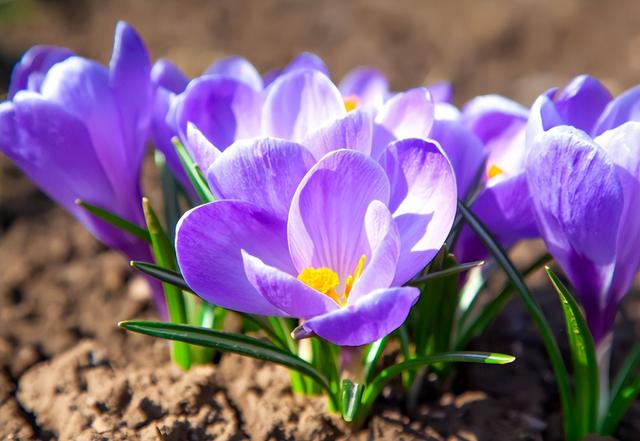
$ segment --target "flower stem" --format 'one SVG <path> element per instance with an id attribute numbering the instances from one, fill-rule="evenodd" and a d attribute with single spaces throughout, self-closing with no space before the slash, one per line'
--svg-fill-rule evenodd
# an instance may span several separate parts
<path id="1" fill-rule="evenodd" d="M 609 377 L 610 371 L 611 348 L 612 348 L 613 333 L 611 332 L 604 337 L 596 346 L 596 355 L 598 367 L 599 398 L 598 415 L 598 420 L 600 424 L 607 415 L 609 405 L 610 385 Z"/>

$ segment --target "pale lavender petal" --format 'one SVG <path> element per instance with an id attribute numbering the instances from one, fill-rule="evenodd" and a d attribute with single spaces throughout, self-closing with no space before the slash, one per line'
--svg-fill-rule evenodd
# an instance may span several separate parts
<path id="1" fill-rule="evenodd" d="M 628 121 L 640 121 L 640 84 L 628 90 L 609 103 L 601 115 L 592 132 L 595 136 L 617 127 Z"/>
<path id="2" fill-rule="evenodd" d="M 477 97 L 466 104 L 463 109 L 463 124 L 480 139 L 485 145 L 498 136 L 514 124 L 525 124 L 529 116 L 528 109 L 516 102 L 504 97 L 497 95 L 487 95 Z"/>
<path id="3" fill-rule="evenodd" d="M 187 130 L 185 148 L 201 171 L 206 174 L 211 165 L 218 159 L 222 152 L 208 140 L 194 124 L 189 122 L 187 125 Z"/>
<path id="4" fill-rule="evenodd" d="M 66 111 L 82 121 L 88 130 L 91 140 L 91 146 L 102 164 L 113 188 L 123 197 L 139 184 L 139 164 L 131 164 L 128 148 L 124 141 L 123 128 L 119 111 L 116 101 L 109 85 L 108 73 L 104 67 L 94 62 L 75 56 L 53 66 L 47 75 L 42 85 L 42 95 L 45 99 L 63 106 Z"/>
<path id="5" fill-rule="evenodd" d="M 612 100 L 612 96 L 605 86 L 599 80 L 587 75 L 580 75 L 572 80 L 558 95 L 554 100 L 559 115 L 564 120 L 565 124 L 575 127 L 588 133 L 592 131 L 594 125 L 607 105 Z"/>
<path id="6" fill-rule="evenodd" d="M 353 70 L 348 73 L 341 82 L 339 86 L 341 92 L 344 97 L 352 97 L 357 99 L 358 107 L 370 110 L 378 109 L 385 101 L 389 93 L 389 85 L 387 80 L 383 73 L 377 69 L 365 67 L 361 67 Z"/>
<path id="7" fill-rule="evenodd" d="M 288 272 L 294 271 L 287 248 L 285 223 L 251 204 L 240 201 L 217 201 L 191 209 L 179 220 L 176 231 L 176 250 L 178 263 L 186 282 L 195 292 L 209 302 L 232 310 L 267 315 L 286 315 L 268 301 L 251 285 L 245 274 L 241 250 L 260 258 L 266 263 Z"/>
<path id="8" fill-rule="evenodd" d="M 184 93 L 181 102 L 176 105 L 178 127 L 181 138 L 185 140 L 187 123 L 192 122 L 214 146 L 223 150 L 238 139 L 249 138 L 260 135 L 260 116 L 262 101 L 261 94 L 240 81 L 225 77 L 210 75 L 197 78 L 191 82 Z"/>
<path id="9" fill-rule="evenodd" d="M 607 304 L 607 294 L 610 288 L 617 254 L 618 232 L 624 205 L 623 191 L 617 177 L 615 166 L 607 157 L 606 153 L 583 132 L 567 126 L 558 126 L 539 136 L 527 158 L 527 180 L 541 234 L 550 252 L 569 278 L 585 309 L 587 320 L 596 339 L 602 336 L 602 316 Z"/>
<path id="10" fill-rule="evenodd" d="M 315 131 L 345 116 L 347 113 L 340 93 L 331 80 L 319 71 L 311 70 L 298 70 L 282 76 L 272 84 L 265 100 L 262 118 L 263 135 L 288 139 L 298 142 L 304 139 Z"/>
<path id="11" fill-rule="evenodd" d="M 375 120 L 374 135 L 374 142 L 371 156 L 375 158 L 385 149 L 389 142 L 400 139 L 413 138 L 426 139 L 433 123 L 434 105 L 428 90 L 423 87 L 413 89 L 397 94 L 388 100 L 378 113 Z"/>
<path id="12" fill-rule="evenodd" d="M 363 111 L 355 110 L 350 112 L 345 116 L 314 132 L 307 137 L 302 143 L 314 156 L 318 160 L 322 158 L 326 153 L 339 149 L 351 149 L 359 151 L 367 155 L 371 153 L 373 125 L 370 115 Z"/>
<path id="13" fill-rule="evenodd" d="M 400 251 L 400 238 L 398 229 L 386 205 L 375 199 L 370 203 L 365 216 L 365 230 L 371 253 L 367 258 L 361 277 L 357 279 L 348 298 L 349 304 L 353 304 L 361 297 L 377 289 L 389 287 L 394 278 Z"/>
<path id="14" fill-rule="evenodd" d="M 142 39 L 132 27 L 121 20 L 116 27 L 113 51 L 109 66 L 109 82 L 120 116 L 121 135 L 126 149 L 125 154 L 129 162 L 125 164 L 133 175 L 141 166 L 149 133 L 149 129 L 151 122 L 151 110 L 153 95 L 150 75 L 151 65 L 148 53 Z"/>
<path id="15" fill-rule="evenodd" d="M 594 141 L 603 148 L 616 166 L 617 177 L 622 187 L 624 202 L 617 244 L 617 251 L 616 268 L 612 285 L 612 295 L 609 301 L 617 304 L 629 290 L 640 267 L 640 216 L 638 216 L 638 207 L 640 207 L 640 122 L 628 122 L 597 137 Z"/>
<path id="16" fill-rule="evenodd" d="M 213 74 L 230 77 L 246 84 L 257 91 L 261 91 L 263 87 L 262 77 L 253 65 L 245 58 L 238 56 L 232 56 L 217 61 L 208 68 L 205 72 L 205 74 Z"/>
<path id="17" fill-rule="evenodd" d="M 389 197 L 389 183 L 383 169 L 374 161 L 361 153 L 351 150 L 339 150 L 328 154 L 309 171 L 300 184 L 293 198 L 288 221 L 288 236 L 290 252 L 295 266 L 299 272 L 308 267 L 328 267 L 337 273 L 341 281 L 345 281 L 347 276 L 353 273 L 362 255 L 371 256 L 364 226 L 365 215 L 370 203 L 375 199 L 387 204 Z"/>
<path id="18" fill-rule="evenodd" d="M 302 325 L 308 333 L 317 335 L 322 338 L 341 346 L 359 346 L 373 342 L 389 334 L 402 325 L 419 296 L 419 289 L 412 287 L 380 289 L 361 297 L 358 301 L 351 305 L 312 319 Z"/>
<path id="19" fill-rule="evenodd" d="M 441 81 L 432 84 L 428 86 L 430 92 L 434 103 L 446 103 L 451 104 L 453 97 L 453 88 L 450 82 L 445 81 Z"/>
<path id="20" fill-rule="evenodd" d="M 309 69 L 318 71 L 325 75 L 325 76 L 329 77 L 329 71 L 326 65 L 322 59 L 318 56 L 312 53 L 307 52 L 303 52 L 292 60 L 282 71 L 282 75 L 293 72 L 299 70 L 305 70 Z"/>
<path id="21" fill-rule="evenodd" d="M 60 47 L 44 45 L 38 45 L 29 49 L 22 57 L 13 69 L 8 94 L 8 99 L 13 99 L 17 92 L 21 90 L 29 90 L 39 92 L 43 79 L 50 68 L 57 63 L 65 60 L 75 54 L 69 49 Z"/>
<path id="22" fill-rule="evenodd" d="M 407 139 L 390 144 L 380 160 L 389 178 L 391 185 L 391 196 L 389 207 L 398 226 L 401 238 L 401 252 L 393 284 L 402 285 L 428 264 L 442 246 L 449 233 L 456 213 L 457 191 L 454 171 L 448 159 L 435 142 L 416 139 Z"/>
<path id="23" fill-rule="evenodd" d="M 249 140 L 240 140 L 224 151 L 207 171 L 207 178 L 215 192 L 223 199 L 236 199 L 250 202 L 282 219 L 286 220 L 293 195 L 308 170 L 315 162 L 313 156 L 302 145 L 288 141 L 272 138 L 256 138 Z"/>
<path id="24" fill-rule="evenodd" d="M 307 286 L 295 277 L 272 266 L 266 265 L 258 258 L 251 255 L 243 250 L 242 255 L 244 263 L 244 270 L 249 281 L 260 294 L 277 308 L 291 316 L 307 320 L 311 318 L 337 309 L 338 305 L 329 297 Z"/>
<path id="25" fill-rule="evenodd" d="M 454 170 L 457 182 L 458 195 L 459 199 L 464 200 L 475 183 L 482 168 L 485 160 L 485 148 L 481 141 L 458 121 L 436 119 L 430 133 L 430 138 L 438 142 L 448 157 Z"/>
<path id="26" fill-rule="evenodd" d="M 538 136 L 553 127 L 565 124 L 562 118 L 559 114 L 555 105 L 549 95 L 555 93 L 555 89 L 554 89 L 538 97 L 532 106 L 530 113 L 530 117 L 527 123 L 525 139 L 525 143 L 527 149 L 535 143 Z"/>

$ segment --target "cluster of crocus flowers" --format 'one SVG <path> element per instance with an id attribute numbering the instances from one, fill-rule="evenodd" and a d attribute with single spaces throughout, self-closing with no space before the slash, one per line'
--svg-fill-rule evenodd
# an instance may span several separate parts
<path id="1" fill-rule="evenodd" d="M 221 59 L 190 81 L 169 60 L 158 60 L 152 68 L 141 37 L 126 23 L 118 23 L 112 59 L 108 68 L 59 47 L 37 46 L 28 51 L 15 68 L 7 100 L 0 104 L 0 148 L 44 191 L 78 218 L 101 242 L 144 264 L 147 272 L 163 281 L 172 324 L 134 325 L 148 334 L 226 349 L 296 367 L 328 390 L 336 408 L 337 396 L 346 396 L 349 420 L 357 408 L 348 404 L 363 391 L 352 383 L 343 390 L 339 377 L 323 367 L 324 359 L 298 357 L 299 339 L 336 345 L 325 354 L 358 362 L 359 347 L 367 347 L 367 359 L 375 364 L 391 332 L 402 328 L 404 366 L 373 379 L 374 368 L 361 369 L 357 379 L 375 385 L 362 399 L 367 410 L 390 376 L 428 364 L 455 361 L 510 362 L 512 358 L 498 354 L 430 353 L 431 347 L 460 350 L 453 335 L 491 321 L 482 313 L 500 310 L 506 290 L 473 321 L 473 301 L 451 306 L 458 297 L 456 282 L 434 285 L 446 292 L 429 292 L 429 277 L 452 277 L 476 263 L 455 267 L 455 257 L 460 263 L 490 257 L 486 245 L 507 270 L 509 261 L 501 251 L 526 238 L 542 238 L 555 261 L 563 269 L 584 309 L 590 337 L 605 352 L 620 300 L 629 290 L 640 267 L 640 217 L 640 85 L 614 99 L 600 82 L 586 75 L 575 78 L 565 89 L 546 91 L 528 108 L 500 95 L 477 96 L 459 110 L 452 103 L 452 87 L 446 82 L 392 93 L 384 74 L 372 68 L 356 68 L 335 85 L 322 59 L 305 52 L 282 68 L 263 74 L 241 56 Z M 173 187 L 168 229 L 175 227 L 175 243 L 167 236 L 147 201 L 142 211 L 140 177 L 146 143 L 151 140 L 185 191 L 190 210 L 179 213 L 178 187 Z M 273 318 L 263 330 L 276 338 L 271 346 L 250 337 L 221 332 L 209 319 L 215 309 L 237 311 L 246 319 L 264 325 L 255 315 Z M 441 306 L 446 338 L 417 331 L 432 305 Z M 470 225 L 452 230 L 459 202 L 471 207 L 459 210 Z M 189 348 L 174 346 L 185 368 L 191 364 Z M 602 415 L 601 433 L 615 426 L 617 415 L 606 421 Z M 439 300 L 411 309 L 427 295 L 439 295 Z M 79 199 L 98 209 L 98 215 L 75 204 Z M 556 375 L 561 371 L 552 344 L 550 354 Z M 405 344 L 417 335 L 428 336 L 419 344 Z M 574 433 L 586 433 L 597 426 L 584 426 Z M 510 274 L 517 289 L 527 288 Z M 207 322 L 210 340 L 201 338 Z M 166 298 L 157 298 L 162 314 Z M 623 391 L 621 401 L 635 395 Z"/>

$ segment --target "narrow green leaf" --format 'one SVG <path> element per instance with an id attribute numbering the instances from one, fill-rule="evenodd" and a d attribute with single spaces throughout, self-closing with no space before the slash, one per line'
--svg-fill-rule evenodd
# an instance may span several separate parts
<path id="1" fill-rule="evenodd" d="M 146 242 L 150 243 L 151 239 L 148 231 L 131 222 L 124 219 L 113 213 L 84 201 L 76 198 L 75 203 L 99 218 L 116 227 Z"/>
<path id="2" fill-rule="evenodd" d="M 458 206 L 459 211 L 471 228 L 478 236 L 494 257 L 496 261 L 503 269 L 513 285 L 516 292 L 529 312 L 541 336 L 549 357 L 558 387 L 564 418 L 564 427 L 566 438 L 571 441 L 576 439 L 574 432 L 575 425 L 574 406 L 572 400 L 568 374 L 557 343 L 550 326 L 522 278 L 505 252 L 492 235 L 477 217 L 459 201 Z"/>
<path id="3" fill-rule="evenodd" d="M 341 384 L 340 391 L 340 410 L 342 418 L 347 422 L 352 422 L 354 419 L 359 408 L 364 390 L 364 384 L 355 383 L 348 379 L 344 379 Z"/>
<path id="4" fill-rule="evenodd" d="M 191 288 L 186 283 L 183 277 L 179 272 L 160 267 L 152 263 L 139 261 L 130 261 L 130 266 L 135 269 L 136 269 L 161 281 L 172 285 L 182 290 L 191 292 Z"/>
<path id="5" fill-rule="evenodd" d="M 138 321 L 125 321 L 119 323 L 119 326 L 130 331 L 166 339 L 173 340 L 195 345 L 209 347 L 279 364 L 299 372 L 311 378 L 327 391 L 330 399 L 335 399 L 327 379 L 318 372 L 312 365 L 298 357 L 265 341 L 244 335 L 186 325 L 170 323 Z"/>
<path id="6" fill-rule="evenodd" d="M 385 347 L 389 337 L 386 336 L 368 345 L 367 351 L 365 356 L 364 365 L 364 378 L 367 383 L 371 380 L 373 375 L 375 371 L 376 366 L 380 358 Z"/>
<path id="7" fill-rule="evenodd" d="M 454 275 L 467 271 L 475 267 L 481 266 L 485 264 L 485 260 L 480 260 L 461 264 L 448 268 L 430 273 L 409 282 L 409 284 L 414 286 L 422 284 L 424 282 Z"/>
<path id="8" fill-rule="evenodd" d="M 455 346 L 456 350 L 463 350 L 469 343 L 475 337 L 483 334 L 490 325 L 511 299 L 514 287 L 511 281 L 507 280 L 499 294 L 487 304 L 477 316 L 473 318 L 470 317 L 470 311 L 474 306 L 474 304 L 469 305 L 469 309 L 460 317 L 461 325 L 460 323 L 461 330 Z M 547 252 L 538 258 L 522 271 L 522 277 L 525 278 L 553 259 Z M 482 284 L 483 288 L 486 284 L 486 278 Z"/>
<path id="9" fill-rule="evenodd" d="M 373 404 L 380 393 L 390 380 L 403 372 L 438 363 L 454 363 L 458 362 L 492 364 L 507 364 L 514 361 L 515 357 L 509 355 L 497 353 L 475 352 L 467 351 L 469 352 L 455 352 L 439 354 L 415 358 L 407 360 L 384 369 L 375 377 L 371 383 L 367 385 L 363 394 L 360 410 L 356 419 L 360 424 L 368 414 Z"/>
<path id="10" fill-rule="evenodd" d="M 142 202 L 145 219 L 147 223 L 147 227 L 151 238 L 152 249 L 155 260 L 159 267 L 177 271 L 177 266 L 173 248 L 147 198 L 143 198 Z M 168 283 L 163 283 L 163 287 L 170 319 L 174 323 L 187 323 L 187 319 L 186 310 L 182 293 L 180 288 Z M 172 344 L 172 358 L 178 365 L 184 369 L 189 369 L 191 365 L 190 352 L 189 346 L 181 343 Z"/>
<path id="11" fill-rule="evenodd" d="M 201 200 L 203 202 L 210 202 L 215 200 L 215 199 L 201 171 L 184 147 L 177 138 L 173 137 L 172 141 L 174 144 L 179 157 L 189 179 Z"/>
<path id="12" fill-rule="evenodd" d="M 573 366 L 575 389 L 575 400 L 577 413 L 576 418 L 581 427 L 577 437 L 581 438 L 596 431 L 598 412 L 599 395 L 598 386 L 598 373 L 596 353 L 592 337 L 580 307 L 566 287 L 558 278 L 549 267 L 545 267 L 546 272 L 559 296 L 564 314 Z"/>
<path id="13" fill-rule="evenodd" d="M 601 425 L 599 432 L 604 435 L 613 435 L 619 423 L 640 393 L 640 372 L 638 372 L 640 365 L 640 344 L 637 344 L 626 358 L 624 363 L 615 378 L 612 389 L 611 398 L 606 416 Z"/>

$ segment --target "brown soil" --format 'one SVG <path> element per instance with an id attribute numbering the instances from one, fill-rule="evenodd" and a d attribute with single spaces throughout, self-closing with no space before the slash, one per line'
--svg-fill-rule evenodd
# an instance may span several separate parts
<path id="1" fill-rule="evenodd" d="M 560 440 L 559 401 L 544 350 L 524 311 L 515 301 L 473 349 L 500 351 L 517 355 L 518 361 L 508 366 L 461 366 L 445 392 L 431 383 L 425 390 L 424 403 L 410 419 L 396 385 L 387 388 L 365 430 L 354 433 L 334 416 L 325 414 L 323 399 L 292 396 L 285 369 L 226 355 L 219 365 L 203 366 L 183 374 L 168 362 L 166 342 L 122 332 L 115 325 L 121 319 L 154 317 L 147 287 L 118 254 L 103 248 L 76 222 L 37 191 L 4 157 L 0 157 L 0 324 L 0 439 L 50 439 L 289 440 L 364 439 L 449 440 Z M 400 1 L 306 2 L 290 0 L 187 2 L 140 0 L 36 2 L 27 0 L 0 6 L 0 88 L 6 86 L 6 70 L 24 50 L 35 43 L 46 42 L 70 46 L 83 53 L 107 60 L 114 21 L 123 17 L 139 28 L 154 55 L 173 58 L 188 72 L 195 75 L 215 57 L 231 53 L 247 55 L 263 70 L 282 64 L 301 49 L 312 50 L 323 56 L 337 77 L 354 65 L 365 63 L 384 69 L 398 88 L 444 78 L 454 79 L 460 103 L 477 93 L 500 92 L 529 103 L 536 93 L 584 71 L 603 77 L 616 92 L 634 83 L 640 69 L 640 3 L 631 0 L 616 2 L 581 1 L 445 2 Z M 614 367 L 640 334 L 640 301 L 637 290 L 625 304 L 615 344 Z M 632 441 L 640 434 L 640 404 L 636 403 L 617 433 L 617 439 Z M 563 334 L 557 300 L 546 291 L 539 296 L 555 327 Z M 526 260 L 531 254 L 531 246 L 523 246 L 516 255 Z M 153 173 L 148 173 L 146 185 L 154 197 Z M 547 286 L 543 276 L 536 278 L 535 286 Z"/>

